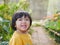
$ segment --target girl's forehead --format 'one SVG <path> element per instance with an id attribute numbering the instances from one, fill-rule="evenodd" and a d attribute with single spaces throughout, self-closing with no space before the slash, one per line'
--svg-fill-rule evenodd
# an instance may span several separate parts
<path id="1" fill-rule="evenodd" d="M 29 20 L 29 17 L 27 16 L 23 16 L 19 18 L 28 18 Z"/>

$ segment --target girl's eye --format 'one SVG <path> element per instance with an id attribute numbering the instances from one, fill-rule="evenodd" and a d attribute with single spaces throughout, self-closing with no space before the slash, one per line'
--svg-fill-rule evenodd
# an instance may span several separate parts
<path id="1" fill-rule="evenodd" d="M 26 19 L 26 21 L 29 21 L 29 19 Z"/>

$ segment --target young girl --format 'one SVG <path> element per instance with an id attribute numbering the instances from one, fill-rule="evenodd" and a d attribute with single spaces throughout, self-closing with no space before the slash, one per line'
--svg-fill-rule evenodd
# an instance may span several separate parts
<path id="1" fill-rule="evenodd" d="M 12 38 L 10 40 L 9 45 L 32 45 L 32 43 L 30 35 L 28 34 L 28 30 L 30 27 L 32 23 L 32 20 L 29 14 L 30 13 L 24 12 L 19 12 L 15 14 L 14 14 L 12 18 L 12 27 L 15 31 L 13 34 Z"/>

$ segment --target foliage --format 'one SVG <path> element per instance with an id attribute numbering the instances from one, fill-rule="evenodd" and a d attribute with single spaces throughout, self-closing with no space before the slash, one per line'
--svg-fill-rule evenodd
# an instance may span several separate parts
<path id="1" fill-rule="evenodd" d="M 45 23 L 45 27 L 50 29 L 60 34 L 60 14 L 56 13 L 58 14 L 53 15 L 53 18 L 52 19 L 48 19 Z M 57 42 L 60 42 L 60 36 L 57 35 L 50 31 L 49 30 L 50 35 L 55 38 L 56 43 Z"/>
<path id="2" fill-rule="evenodd" d="M 0 45 L 8 45 L 8 42 L 6 41 L 2 42 L 1 41 Z"/>
<path id="3" fill-rule="evenodd" d="M 29 33 L 31 36 L 34 31 L 30 26 L 30 29 L 28 33 Z"/>
<path id="4" fill-rule="evenodd" d="M 58 31 L 56 32 L 60 33 L 60 15 L 53 15 L 55 16 L 51 19 L 48 19 L 45 23 L 45 27 L 52 29 L 55 31 Z"/>
<path id="5" fill-rule="evenodd" d="M 60 43 L 60 36 L 58 36 L 52 32 L 50 31 L 49 30 L 50 37 L 54 39 L 52 40 L 54 40 L 58 43 Z"/>

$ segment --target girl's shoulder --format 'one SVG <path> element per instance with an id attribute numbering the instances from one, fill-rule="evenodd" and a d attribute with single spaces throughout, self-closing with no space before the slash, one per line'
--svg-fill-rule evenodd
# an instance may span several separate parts
<path id="1" fill-rule="evenodd" d="M 15 31 L 12 36 L 12 38 L 20 38 L 20 34 L 19 34 Z"/>

